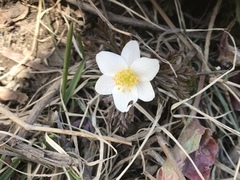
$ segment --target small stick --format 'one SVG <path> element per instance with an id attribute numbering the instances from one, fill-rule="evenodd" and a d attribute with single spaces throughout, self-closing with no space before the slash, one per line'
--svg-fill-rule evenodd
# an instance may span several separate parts
<path id="1" fill-rule="evenodd" d="M 106 141 L 129 145 L 131 146 L 131 142 L 128 141 L 123 138 L 119 139 L 107 136 L 102 136 L 100 137 L 96 135 L 85 130 L 81 129 L 81 132 L 79 131 L 66 130 L 62 129 L 52 128 L 44 126 L 38 126 L 29 124 L 23 121 L 18 117 L 7 109 L 2 105 L 0 105 L 0 114 L 2 114 L 4 115 L 15 123 L 22 127 L 23 128 L 28 131 L 37 131 L 53 133 L 65 134 L 68 135 L 85 137 L 86 138 L 97 139 L 111 146 L 109 142 Z"/>
<path id="2" fill-rule="evenodd" d="M 154 25 L 143 20 L 136 19 L 119 15 L 109 12 L 107 13 L 108 17 L 108 20 L 112 22 L 115 22 L 130 26 L 139 27 L 145 29 L 153 30 L 154 31 L 165 31 L 166 29 L 170 29 L 166 26 L 162 25 Z M 93 14 L 98 15 L 95 9 L 90 5 L 86 3 L 82 2 L 78 2 L 74 0 L 66 0 L 67 2 L 76 6 L 78 6 L 85 11 L 86 11 Z M 100 12 L 104 14 L 103 10 L 99 9 Z"/>

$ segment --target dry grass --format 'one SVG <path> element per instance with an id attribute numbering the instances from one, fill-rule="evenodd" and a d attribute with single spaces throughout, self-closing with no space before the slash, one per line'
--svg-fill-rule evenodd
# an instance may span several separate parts
<path id="1" fill-rule="evenodd" d="M 234 16 L 230 19 L 224 19 L 225 25 L 220 19 L 226 12 L 224 8 L 225 2 L 221 0 L 210 2 L 200 21 L 190 13 L 193 4 L 186 5 L 177 0 L 173 1 L 156 0 L 144 1 L 123 1 L 111 0 L 95 2 L 90 0 L 78 3 L 72 0 L 58 1 L 49 7 L 44 0 L 40 0 L 38 4 L 26 3 L 38 11 L 31 52 L 17 67 L 21 66 L 28 61 L 30 56 L 37 55 L 37 46 L 40 41 L 39 36 L 41 29 L 47 29 L 47 36 L 53 40 L 56 52 L 59 46 L 68 42 L 67 31 L 73 23 L 73 44 L 70 50 L 72 56 L 64 58 L 69 62 L 68 76 L 64 76 L 61 69 L 54 69 L 55 75 L 34 94 L 28 102 L 24 105 L 14 107 L 10 104 L 0 105 L 0 122 L 3 127 L 0 132 L 1 149 L 0 178 L 35 179 L 156 179 L 160 169 L 168 159 L 179 179 L 184 179 L 184 172 L 176 157 L 176 150 L 192 162 L 198 174 L 200 179 L 204 179 L 194 160 L 179 137 L 183 134 L 192 122 L 199 121 L 203 127 L 209 131 L 219 148 L 216 158 L 211 170 L 210 179 L 240 179 L 239 168 L 240 164 L 239 151 L 239 113 L 233 103 L 232 96 L 240 103 L 239 84 L 230 78 L 237 75 L 239 54 L 237 47 L 235 28 L 240 28 Z M 160 65 L 160 71 L 152 82 L 156 95 L 155 99 L 151 102 L 139 102 L 126 113 L 121 113 L 115 109 L 111 96 L 99 96 L 94 89 L 95 83 L 101 74 L 95 61 L 95 54 L 102 50 L 107 50 L 118 53 L 131 38 L 139 41 L 142 55 L 159 59 Z M 84 68 L 68 102 L 65 101 L 63 93 L 70 84 L 79 68 L 84 62 Z M 42 17 L 47 17 L 52 12 L 66 22 L 62 27 L 55 27 L 45 23 Z M 80 9 L 81 22 L 73 15 L 72 9 L 76 11 Z M 4 79 L 13 72 L 8 71 L 0 79 Z M 48 75 L 49 71 L 34 71 L 34 73 L 44 73 Z M 225 62 L 232 62 L 230 67 L 223 66 Z M 68 80 L 64 89 L 62 78 Z M 224 56 L 220 53 L 224 51 Z"/>

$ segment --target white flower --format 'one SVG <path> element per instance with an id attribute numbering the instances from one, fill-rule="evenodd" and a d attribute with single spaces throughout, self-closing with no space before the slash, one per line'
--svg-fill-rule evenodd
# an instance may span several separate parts
<path id="1" fill-rule="evenodd" d="M 139 44 L 135 41 L 129 41 L 125 46 L 121 52 L 121 56 L 117 54 L 111 52 L 103 51 L 96 55 L 96 60 L 100 70 L 103 74 L 96 83 L 95 88 L 98 93 L 102 95 L 108 95 L 112 94 L 115 105 L 118 110 L 122 112 L 127 112 L 132 104 L 129 102 L 135 103 L 139 99 L 146 102 L 153 100 L 155 96 L 154 91 L 150 82 L 156 75 L 159 70 L 159 64 L 158 60 L 144 57 L 140 57 L 140 53 Z"/>

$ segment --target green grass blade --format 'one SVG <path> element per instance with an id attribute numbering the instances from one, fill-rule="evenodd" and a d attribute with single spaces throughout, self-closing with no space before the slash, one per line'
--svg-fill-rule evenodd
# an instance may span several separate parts
<path id="1" fill-rule="evenodd" d="M 70 169 L 69 174 L 72 180 L 81 180 L 81 178 L 77 175 L 71 170 Z"/>
<path id="2" fill-rule="evenodd" d="M 76 38 L 78 45 L 79 49 L 80 47 L 80 51 L 82 54 L 84 62 L 85 60 L 85 52 L 84 47 L 82 43 L 81 37 L 79 36 L 76 37 Z"/>
<path id="3" fill-rule="evenodd" d="M 14 159 L 12 164 L 11 165 L 12 168 L 10 168 L 10 167 L 0 175 L 0 179 L 3 180 L 8 180 L 12 178 L 13 176 L 13 174 L 15 170 L 13 168 L 15 168 L 16 169 L 20 163 L 22 161 L 19 159 Z"/>
<path id="4" fill-rule="evenodd" d="M 1 159 L 2 161 L 0 163 L 0 170 L 3 168 L 4 164 L 5 163 L 3 163 L 6 156 L 7 155 L 2 154 Z"/>
<path id="5" fill-rule="evenodd" d="M 65 102 L 67 104 L 69 100 L 73 94 L 75 90 L 80 79 L 85 67 L 86 62 L 85 57 L 83 45 L 81 40 L 79 36 L 77 38 L 78 45 L 83 56 L 83 59 L 78 68 L 75 74 L 74 75 L 73 79 L 71 81 L 69 86 L 67 90 Z"/>
<path id="6" fill-rule="evenodd" d="M 62 79 L 62 96 L 65 103 L 66 105 L 66 100 L 67 82 L 68 74 L 69 64 L 71 57 L 72 42 L 73 30 L 73 26 L 71 23 L 68 33 L 67 38 L 66 51 L 65 49 L 64 63 Z"/>
<path id="7" fill-rule="evenodd" d="M 213 85 L 214 91 L 222 105 L 224 109 L 224 112 L 231 112 L 231 110 L 230 110 L 228 102 L 226 102 L 225 98 L 223 96 L 220 92 L 217 86 L 214 85 L 214 87 Z M 226 120 L 233 126 L 235 130 L 239 130 L 239 128 L 236 122 L 234 117 L 233 117 L 232 113 L 228 113 L 226 116 L 228 117 L 224 120 Z"/>

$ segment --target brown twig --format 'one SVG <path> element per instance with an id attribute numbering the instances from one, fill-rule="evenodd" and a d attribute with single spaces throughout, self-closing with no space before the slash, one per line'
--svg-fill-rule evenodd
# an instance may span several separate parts
<path id="1" fill-rule="evenodd" d="M 10 153 L 8 154 L 15 153 L 16 153 L 16 155 L 27 160 L 33 161 L 39 163 L 49 166 L 60 167 L 67 167 L 79 164 L 77 158 L 74 158 L 66 154 L 62 154 L 60 153 L 42 149 L 36 148 L 30 145 L 28 145 L 24 143 L 19 143 L 12 147 L 6 144 L 4 147 L 6 152 L 4 153 Z"/>
<path id="2" fill-rule="evenodd" d="M 25 122 L 31 125 L 33 125 L 37 120 L 37 119 L 47 105 L 51 102 L 53 97 L 57 95 L 59 92 L 61 79 L 58 80 L 52 84 L 46 92 L 44 97 L 34 105 L 33 109 L 32 109 L 30 114 Z M 18 133 L 19 136 L 25 138 L 27 134 L 27 132 L 23 127 Z"/>
<path id="3" fill-rule="evenodd" d="M 114 22 L 130 26 L 138 27 L 141 28 L 156 31 L 165 31 L 166 29 L 170 29 L 166 26 L 162 25 L 155 25 L 150 23 L 143 20 L 136 19 L 119 15 L 115 14 L 111 12 L 107 12 L 108 18 L 108 19 L 110 22 Z M 78 2 L 74 0 L 66 0 L 67 2 L 76 6 L 78 6 L 85 11 L 90 13 L 93 14 L 98 15 L 95 9 L 90 5 L 86 3 L 82 2 Z M 103 10 L 99 9 L 100 12 L 104 14 Z"/>
<path id="4" fill-rule="evenodd" d="M 210 40 L 212 32 L 211 28 L 212 29 L 213 28 L 215 20 L 219 10 L 220 6 L 222 2 L 222 0 L 218 0 L 214 8 L 213 13 L 210 20 L 209 25 L 209 29 L 210 29 L 207 34 L 205 43 L 204 56 L 205 63 L 203 63 L 202 68 L 202 70 L 206 71 L 210 71 L 208 66 L 207 65 L 209 52 Z M 202 88 L 203 90 L 205 79 L 206 76 L 200 76 L 200 79 L 198 85 L 198 93 Z M 201 94 L 195 98 L 194 103 L 194 107 L 198 107 L 200 103 L 202 96 L 202 94 Z M 192 115 L 194 116 L 197 113 L 194 111 L 192 111 L 191 114 Z"/>
<path id="5" fill-rule="evenodd" d="M 131 145 L 131 142 L 128 141 L 124 138 L 119 138 L 121 137 L 116 138 L 107 136 L 104 136 L 100 137 L 94 134 L 89 132 L 82 129 L 80 130 L 82 131 L 76 131 L 61 129 L 54 128 L 43 126 L 38 126 L 29 124 L 22 120 L 14 114 L 11 112 L 5 107 L 1 105 L 0 106 L 0 113 L 10 119 L 20 127 L 27 131 L 35 131 L 46 132 L 62 134 L 76 136 L 80 136 L 82 137 L 94 139 L 102 141 L 107 144 L 110 145 L 109 141 L 110 142 L 114 142 L 122 144 Z M 24 131 L 23 131 L 24 133 L 26 132 Z M 15 145 L 14 143 L 13 145 Z"/>

